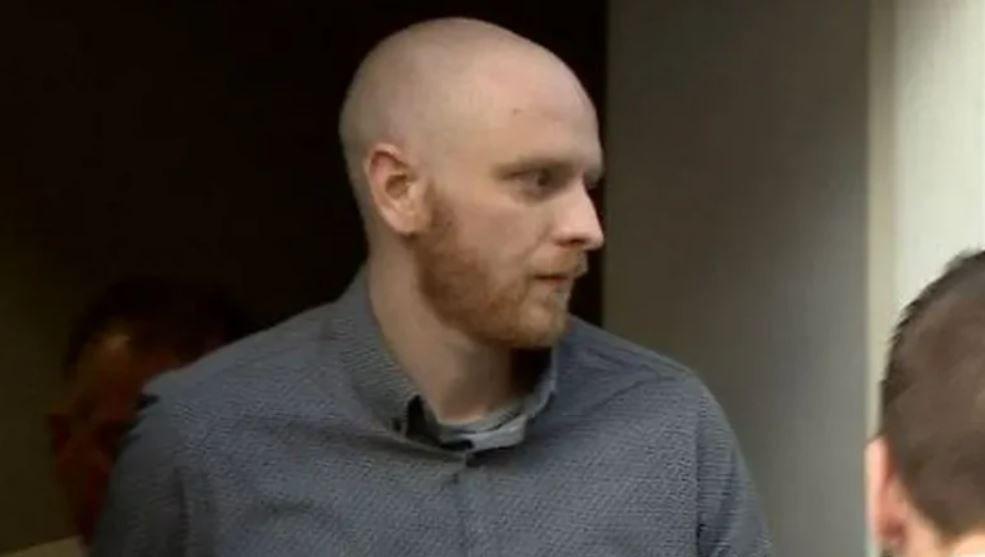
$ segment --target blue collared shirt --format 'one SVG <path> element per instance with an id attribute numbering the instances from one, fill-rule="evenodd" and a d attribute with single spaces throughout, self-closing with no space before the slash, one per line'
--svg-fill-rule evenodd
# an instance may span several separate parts
<path id="1" fill-rule="evenodd" d="M 551 361 L 510 436 L 500 427 L 492 442 L 452 448 L 416 436 L 404 424 L 417 391 L 389 354 L 370 306 L 362 274 L 341 299 L 212 354 L 183 371 L 164 376 L 147 387 L 145 405 L 120 454 L 93 550 L 93 556 L 167 556 L 394 555 L 461 556 L 633 555 L 758 557 L 771 552 L 766 527 L 737 445 L 723 413 L 699 380 L 682 366 L 575 319 L 551 353 Z"/>

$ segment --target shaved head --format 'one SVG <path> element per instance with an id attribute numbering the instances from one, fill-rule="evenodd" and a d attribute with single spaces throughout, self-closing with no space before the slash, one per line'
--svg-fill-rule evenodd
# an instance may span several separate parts
<path id="1" fill-rule="evenodd" d="M 568 98 L 595 111 L 576 77 L 558 57 L 543 47 L 506 29 L 486 22 L 462 18 L 446 18 L 415 24 L 384 39 L 363 60 L 350 86 L 341 113 L 339 130 L 350 179 L 361 204 L 365 202 L 363 191 L 365 180 L 362 164 L 374 144 L 385 143 L 399 147 L 418 164 L 432 164 L 436 156 L 448 156 L 464 137 L 479 132 L 478 125 L 491 125 L 511 112 L 523 110 L 525 103 L 544 97 L 561 104 Z M 557 88 L 567 89 L 567 94 L 559 94 Z"/>
<path id="2" fill-rule="evenodd" d="M 375 47 L 358 68 L 341 113 L 340 132 L 350 177 L 368 235 L 370 267 L 380 269 L 404 295 L 415 298 L 444 324 L 483 343 L 519 347 L 547 346 L 563 332 L 573 281 L 586 270 L 586 252 L 598 248 L 603 240 L 597 214 L 586 190 L 601 176 L 602 155 L 595 109 L 576 76 L 556 55 L 533 42 L 495 25 L 468 19 L 441 19 L 418 24 L 392 35 Z"/>

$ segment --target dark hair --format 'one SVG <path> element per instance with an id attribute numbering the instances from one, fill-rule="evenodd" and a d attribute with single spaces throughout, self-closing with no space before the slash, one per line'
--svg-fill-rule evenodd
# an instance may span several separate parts
<path id="1" fill-rule="evenodd" d="M 934 525 L 945 539 L 950 540 L 985 526 L 985 252 L 977 252 L 956 258 L 941 276 L 926 288 L 906 309 L 896 329 L 890 352 L 887 373 L 882 383 L 881 404 L 881 431 L 888 446 L 892 461 L 915 505 Z"/>
<path id="2" fill-rule="evenodd" d="M 94 300 L 77 321 L 69 338 L 64 364 L 65 373 L 70 373 L 86 345 L 117 326 L 125 326 L 136 350 L 168 349 L 184 360 L 191 360 L 206 352 L 210 343 L 226 343 L 246 334 L 251 329 L 248 320 L 239 308 L 213 288 L 153 278 L 138 277 L 125 280 L 112 285 Z"/>

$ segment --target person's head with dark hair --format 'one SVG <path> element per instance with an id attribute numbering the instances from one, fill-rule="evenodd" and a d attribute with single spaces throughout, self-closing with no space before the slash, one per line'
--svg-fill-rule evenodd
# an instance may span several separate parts
<path id="1" fill-rule="evenodd" d="M 867 447 L 869 523 L 881 544 L 894 554 L 906 556 L 946 556 L 985 554 L 985 251 L 958 258 L 908 306 L 895 332 L 881 394 L 879 435 Z"/>
<path id="2" fill-rule="evenodd" d="M 76 324 L 69 340 L 63 368 L 68 389 L 48 417 L 58 480 L 65 493 L 79 534 L 88 543 L 99 514 L 119 441 L 134 417 L 140 392 L 145 383 L 156 375 L 192 362 L 208 352 L 245 334 L 247 327 L 243 314 L 222 296 L 211 289 L 153 279 L 133 279 L 111 286 L 88 307 Z"/>

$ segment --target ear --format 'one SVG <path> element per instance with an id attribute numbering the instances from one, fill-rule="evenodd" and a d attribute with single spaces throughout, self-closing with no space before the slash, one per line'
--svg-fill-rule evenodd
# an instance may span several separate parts
<path id="1" fill-rule="evenodd" d="M 411 236 L 425 229 L 429 217 L 426 204 L 426 184 L 418 170 L 402 150 L 395 146 L 387 144 L 377 144 L 372 147 L 364 162 L 364 174 L 367 178 L 370 199 L 380 217 L 393 231 L 402 236 Z"/>
<path id="2" fill-rule="evenodd" d="M 870 440 L 865 452 L 866 489 L 868 521 L 872 532 L 880 546 L 891 549 L 898 550 L 905 545 L 910 504 L 900 478 L 893 464 L 886 441 L 880 436 Z"/>

